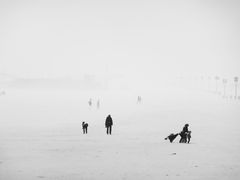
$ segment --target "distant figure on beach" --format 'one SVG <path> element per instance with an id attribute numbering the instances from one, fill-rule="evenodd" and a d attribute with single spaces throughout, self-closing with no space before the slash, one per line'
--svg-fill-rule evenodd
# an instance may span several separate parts
<path id="1" fill-rule="evenodd" d="M 184 125 L 183 130 L 178 134 L 182 137 L 181 138 L 179 142 L 180 143 L 187 143 L 187 137 L 188 139 L 189 135 L 190 133 L 190 137 L 191 139 L 191 131 L 189 134 L 188 126 L 189 128 L 189 124 L 185 124 L 185 127 Z M 189 140 L 188 142 L 190 142 L 190 139 Z"/>
<path id="2" fill-rule="evenodd" d="M 138 96 L 137 98 L 137 102 L 140 103 L 141 103 L 142 99 L 141 96 Z"/>
<path id="3" fill-rule="evenodd" d="M 92 99 L 90 98 L 88 102 L 88 103 L 91 108 L 92 104 Z"/>
<path id="4" fill-rule="evenodd" d="M 105 126 L 107 129 L 107 134 L 110 134 L 111 136 L 113 122 L 112 119 L 111 115 L 108 115 L 105 122 Z"/>
<path id="5" fill-rule="evenodd" d="M 97 103 L 97 107 L 99 110 L 100 106 L 100 100 L 98 100 Z"/>
<path id="6" fill-rule="evenodd" d="M 82 122 L 82 124 L 83 134 L 87 134 L 88 123 Z"/>
<path id="7" fill-rule="evenodd" d="M 6 94 L 5 91 L 1 91 L 0 94 L 1 95 L 5 95 Z"/>

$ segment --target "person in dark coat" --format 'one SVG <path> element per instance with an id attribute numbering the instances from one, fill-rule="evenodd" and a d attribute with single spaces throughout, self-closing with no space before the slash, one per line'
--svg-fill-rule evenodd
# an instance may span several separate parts
<path id="1" fill-rule="evenodd" d="M 83 134 L 87 134 L 88 123 L 82 122 L 82 124 Z"/>
<path id="2" fill-rule="evenodd" d="M 189 132 L 189 129 L 188 131 L 189 124 L 185 124 L 185 127 L 184 125 L 183 129 L 179 134 L 181 138 L 179 142 L 180 143 L 187 143 L 187 136 Z"/>
<path id="3" fill-rule="evenodd" d="M 113 122 L 112 119 L 111 115 L 108 115 L 105 122 L 105 126 L 107 129 L 107 134 L 110 134 L 111 136 Z"/>

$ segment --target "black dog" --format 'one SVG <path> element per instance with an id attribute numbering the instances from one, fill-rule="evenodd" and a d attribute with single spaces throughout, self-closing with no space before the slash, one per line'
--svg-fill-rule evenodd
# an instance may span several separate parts
<path id="1" fill-rule="evenodd" d="M 88 123 L 82 122 L 82 124 L 83 134 L 87 134 Z"/>

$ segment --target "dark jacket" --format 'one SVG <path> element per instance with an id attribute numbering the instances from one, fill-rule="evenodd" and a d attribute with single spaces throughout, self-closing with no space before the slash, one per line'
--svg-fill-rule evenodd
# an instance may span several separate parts
<path id="1" fill-rule="evenodd" d="M 84 129 L 88 127 L 88 123 L 83 122 L 82 125 L 83 130 Z"/>
<path id="2" fill-rule="evenodd" d="M 113 125 L 113 122 L 111 116 L 109 116 L 111 115 L 107 116 L 105 123 L 105 127 L 108 127 Z"/>
<path id="3" fill-rule="evenodd" d="M 186 138 L 186 134 L 188 131 L 188 125 L 185 125 L 183 128 L 183 130 L 178 134 L 182 137 L 180 138 Z"/>
<path id="4" fill-rule="evenodd" d="M 184 133 L 188 132 L 188 126 L 185 125 L 183 128 L 182 132 Z"/>

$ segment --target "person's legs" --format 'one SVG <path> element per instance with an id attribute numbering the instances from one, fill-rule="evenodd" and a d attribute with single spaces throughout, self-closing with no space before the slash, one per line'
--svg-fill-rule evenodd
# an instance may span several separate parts
<path id="1" fill-rule="evenodd" d="M 85 128 L 86 131 L 86 135 L 87 133 L 87 126 L 86 129 Z"/>
<path id="2" fill-rule="evenodd" d="M 183 137 L 182 133 L 180 133 L 180 138 L 179 143 L 182 143 Z"/>
<path id="3" fill-rule="evenodd" d="M 184 143 L 184 136 L 181 136 L 181 138 L 179 142 L 182 143 Z"/>
<path id="4" fill-rule="evenodd" d="M 184 133 L 180 133 L 181 138 L 179 142 L 180 143 L 186 143 L 187 141 L 187 135 Z"/>
<path id="5" fill-rule="evenodd" d="M 187 141 L 186 136 L 183 140 L 183 143 L 186 143 Z"/>
<path id="6" fill-rule="evenodd" d="M 112 127 L 113 126 L 110 126 L 109 128 L 109 132 L 111 135 Z"/>
<path id="7" fill-rule="evenodd" d="M 187 143 L 190 143 L 191 135 L 191 131 L 189 131 L 187 135 Z"/>
<path id="8" fill-rule="evenodd" d="M 182 143 L 182 136 L 179 141 L 179 143 Z"/>
<path id="9" fill-rule="evenodd" d="M 183 143 L 187 143 L 187 134 L 185 133 L 182 140 Z"/>
<path id="10" fill-rule="evenodd" d="M 187 139 L 187 143 L 190 143 L 191 136 L 192 135 L 188 134 Z"/>
<path id="11" fill-rule="evenodd" d="M 107 126 L 107 135 L 109 132 L 109 126 Z"/>

